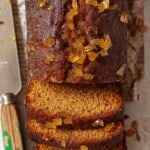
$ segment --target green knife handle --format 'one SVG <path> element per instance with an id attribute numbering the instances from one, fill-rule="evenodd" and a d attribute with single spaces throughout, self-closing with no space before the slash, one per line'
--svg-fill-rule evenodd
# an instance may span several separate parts
<path id="1" fill-rule="evenodd" d="M 3 104 L 1 110 L 1 124 L 2 128 L 3 140 L 4 150 L 23 150 L 23 146 L 22 142 L 20 126 L 17 113 L 16 107 L 13 103 L 14 101 L 9 98 L 13 97 L 14 96 L 8 95 L 4 95 L 5 97 L 4 96 L 5 103 L 3 100 Z M 6 100 L 7 97 L 10 100 Z"/>

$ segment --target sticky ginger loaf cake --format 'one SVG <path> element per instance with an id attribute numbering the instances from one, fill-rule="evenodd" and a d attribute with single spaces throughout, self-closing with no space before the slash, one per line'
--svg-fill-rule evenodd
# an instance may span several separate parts
<path id="1" fill-rule="evenodd" d="M 39 0 L 41 1 L 33 0 L 26 0 L 27 28 L 28 33 L 27 36 L 29 63 L 30 72 L 35 79 L 43 81 L 60 83 L 64 82 L 75 83 L 106 83 L 123 81 L 123 71 L 126 65 L 127 37 L 127 7 L 126 0 L 89 0 Z"/>

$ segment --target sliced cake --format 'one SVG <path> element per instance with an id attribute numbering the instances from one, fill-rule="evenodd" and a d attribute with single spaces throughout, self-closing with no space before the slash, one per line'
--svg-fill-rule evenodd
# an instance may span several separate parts
<path id="1" fill-rule="evenodd" d="M 106 123 L 113 122 L 124 119 L 123 110 L 123 102 L 120 85 L 93 85 L 85 85 L 57 84 L 53 84 L 43 83 L 39 81 L 35 80 L 31 80 L 29 83 L 27 92 L 26 96 L 27 106 L 26 108 L 28 117 L 31 119 L 34 119 L 41 123 L 58 122 L 59 126 L 64 125 L 70 125 L 74 127 L 77 125 L 82 125 L 86 124 L 86 126 L 98 121 Z"/>
<path id="2" fill-rule="evenodd" d="M 111 147 L 115 146 L 115 145 L 120 143 L 124 138 L 124 127 L 123 123 L 120 122 L 116 123 L 112 123 L 108 124 L 104 127 L 100 129 L 95 129 L 79 130 L 81 129 L 76 130 L 58 129 L 49 129 L 42 124 L 38 123 L 36 120 L 32 120 L 28 119 L 26 122 L 26 126 L 30 137 L 33 141 L 43 144 L 51 145 L 52 146 L 56 146 L 60 148 L 80 149 L 80 148 L 84 146 L 88 149 L 93 150 L 101 149 L 100 148 L 108 145 Z"/>
<path id="3" fill-rule="evenodd" d="M 127 29 L 128 17 L 126 0 L 26 0 L 27 28 L 28 61 L 30 72 L 30 79 L 27 87 L 26 100 L 26 110 L 27 114 L 26 127 L 31 139 L 40 144 L 36 146 L 36 150 L 47 150 L 51 149 L 60 150 L 67 150 L 71 149 L 76 150 L 126 150 L 124 135 L 124 126 L 123 122 L 124 116 L 123 110 L 124 108 L 121 84 L 124 79 L 124 72 L 126 68 L 127 44 Z M 62 84 L 55 84 L 57 83 L 64 83 Z"/>

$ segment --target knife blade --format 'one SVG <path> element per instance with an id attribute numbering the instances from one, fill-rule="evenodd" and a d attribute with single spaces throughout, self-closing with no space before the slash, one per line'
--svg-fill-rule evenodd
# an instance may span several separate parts
<path id="1" fill-rule="evenodd" d="M 1 21 L 0 28 L 0 148 L 5 150 L 8 149 L 17 150 L 17 149 L 21 150 L 23 149 L 20 131 L 20 128 L 15 105 L 15 95 L 17 95 L 21 89 L 22 85 L 21 84 L 21 80 L 19 64 L 17 49 L 17 47 L 15 39 L 15 35 L 14 24 L 13 19 L 11 2 L 5 1 L 7 0 L 2 0 L 0 3 L 0 23 Z"/>

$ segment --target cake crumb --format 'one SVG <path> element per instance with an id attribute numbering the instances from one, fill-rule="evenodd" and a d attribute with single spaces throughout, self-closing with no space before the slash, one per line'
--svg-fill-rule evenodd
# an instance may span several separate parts
<path id="1" fill-rule="evenodd" d="M 136 132 L 136 137 L 137 141 L 141 141 L 141 138 L 138 132 Z"/>
<path id="2" fill-rule="evenodd" d="M 121 66 L 122 67 L 118 69 L 116 73 L 116 75 L 121 76 L 123 76 L 126 68 L 126 64 L 125 64 Z"/>
<path id="3" fill-rule="evenodd" d="M 139 141 L 141 141 L 141 138 L 139 134 L 138 128 L 139 126 L 137 121 L 136 120 L 132 121 L 131 126 L 131 128 L 130 129 L 126 131 L 126 136 L 131 137 L 133 137 L 135 135 L 136 136 L 136 140 Z"/>
<path id="4" fill-rule="evenodd" d="M 132 128 L 137 131 L 138 129 L 138 122 L 137 121 L 133 121 L 132 124 Z"/>
<path id="5" fill-rule="evenodd" d="M 128 14 L 126 12 L 122 12 L 121 16 L 120 17 L 120 21 L 124 23 L 128 23 Z"/>
<path id="6" fill-rule="evenodd" d="M 2 21 L 0 21 L 0 25 L 4 24 L 4 22 Z"/>
<path id="7" fill-rule="evenodd" d="M 130 118 L 129 115 L 125 114 L 124 119 L 129 119 Z"/>
<path id="8" fill-rule="evenodd" d="M 132 129 L 130 129 L 126 131 L 126 136 L 131 137 L 135 135 L 136 133 L 136 131 Z"/>
<path id="9" fill-rule="evenodd" d="M 88 147 L 86 145 L 82 145 L 80 148 L 80 150 L 88 150 Z"/>
<path id="10" fill-rule="evenodd" d="M 14 35 L 10 35 L 9 38 L 13 41 L 17 40 L 16 39 L 16 36 Z"/>

